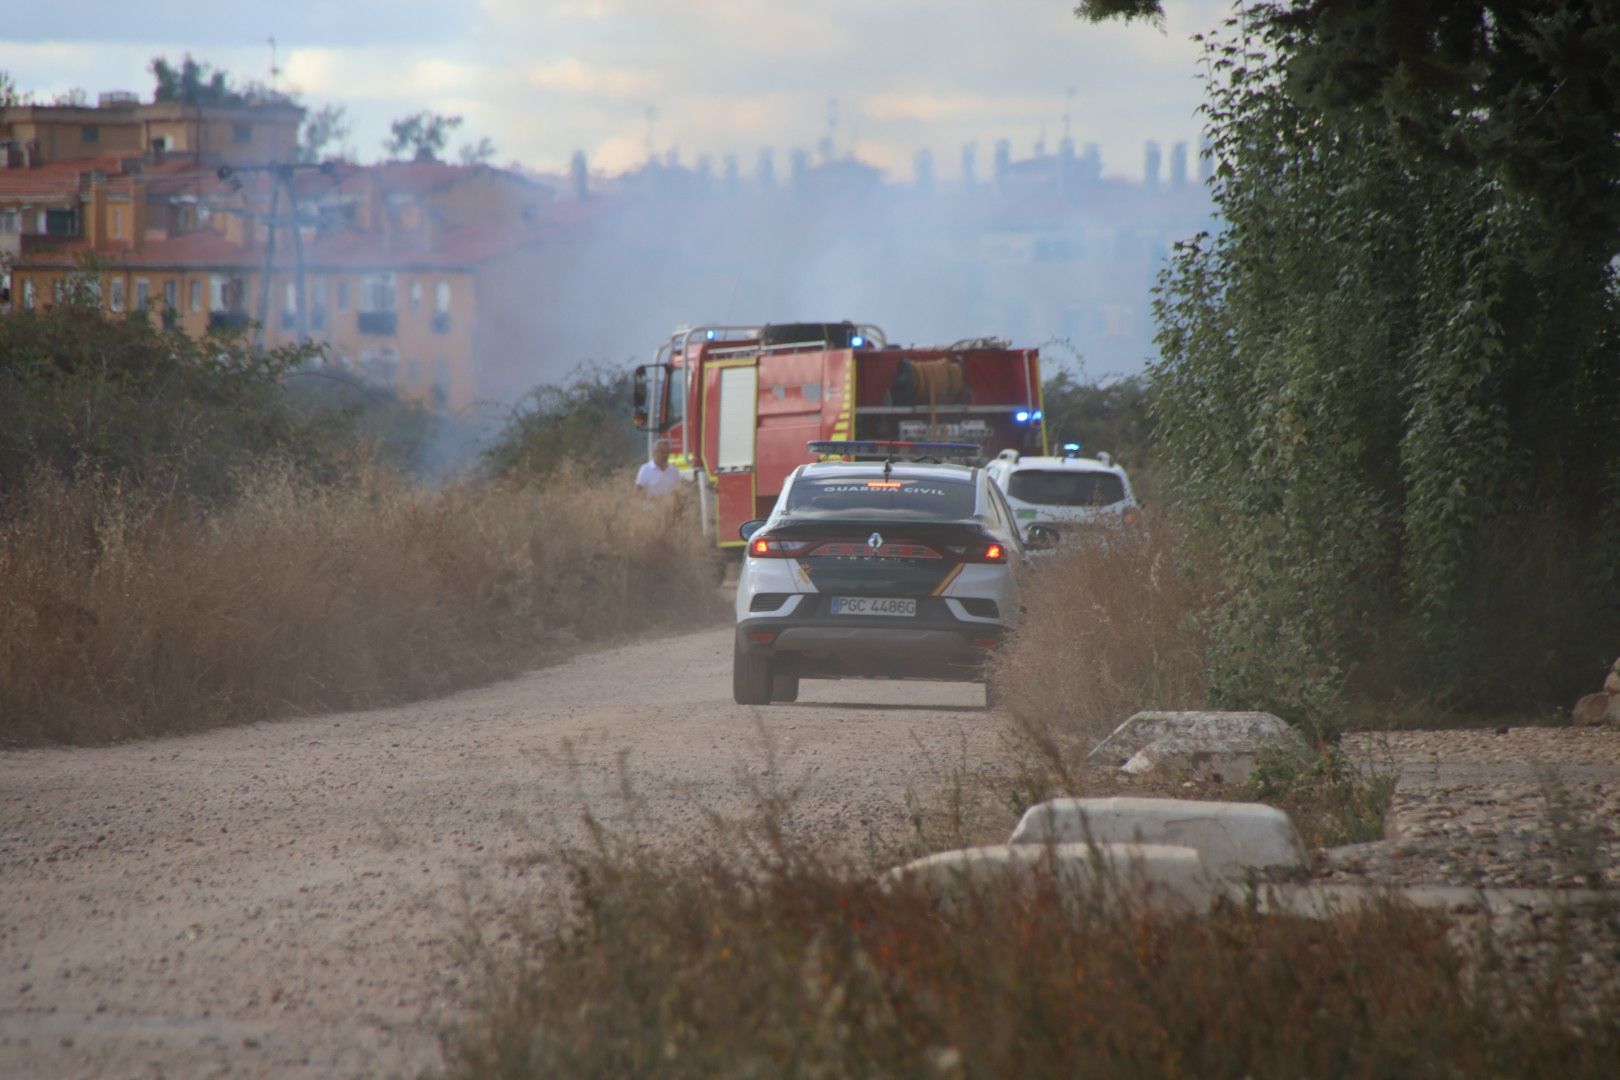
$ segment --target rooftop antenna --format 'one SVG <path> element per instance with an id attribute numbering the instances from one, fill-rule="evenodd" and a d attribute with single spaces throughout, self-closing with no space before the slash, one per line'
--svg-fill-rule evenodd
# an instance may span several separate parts
<path id="1" fill-rule="evenodd" d="M 272 34 L 267 40 L 271 53 L 271 60 L 269 72 L 270 78 L 270 88 L 273 95 L 277 89 L 277 81 L 281 71 L 277 62 L 277 45 L 276 40 Z"/>
<path id="2" fill-rule="evenodd" d="M 824 158 L 829 162 L 833 159 L 836 148 L 836 141 L 838 122 L 838 100 L 834 97 L 830 97 L 827 103 L 827 133 L 822 149 Z"/>

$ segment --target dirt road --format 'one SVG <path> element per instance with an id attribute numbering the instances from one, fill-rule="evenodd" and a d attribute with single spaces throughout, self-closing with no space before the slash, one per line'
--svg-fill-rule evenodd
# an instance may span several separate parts
<path id="1" fill-rule="evenodd" d="M 908 784 L 927 791 L 964 751 L 970 761 L 992 753 L 997 725 L 975 685 L 806 682 L 800 704 L 747 710 L 730 703 L 730 629 L 722 628 L 620 647 L 485 689 L 396 709 L 288 720 L 110 748 L 0 752 L 0 1076 L 410 1076 L 438 1061 L 437 1033 L 458 990 L 452 939 L 467 918 L 493 925 L 502 908 L 555 884 L 544 868 L 545 853 L 580 837 L 582 806 L 623 827 L 631 815 L 672 843 L 706 829 L 705 811 L 745 813 L 749 778 L 765 771 L 769 741 L 780 775 L 807 784 L 805 805 L 829 838 L 897 824 Z M 638 811 L 619 798 L 626 769 L 642 802 Z"/>

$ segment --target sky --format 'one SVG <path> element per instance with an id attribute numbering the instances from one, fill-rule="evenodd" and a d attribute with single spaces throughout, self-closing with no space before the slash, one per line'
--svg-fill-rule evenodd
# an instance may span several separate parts
<path id="1" fill-rule="evenodd" d="M 1106 176 L 1141 178 L 1144 141 L 1198 143 L 1199 49 L 1191 35 L 1214 28 L 1229 10 L 1228 0 L 1172 0 L 1163 32 L 1145 24 L 1095 26 L 1075 19 L 1066 0 L 441 0 L 288 0 L 251 4 L 174 0 L 138 9 L 114 0 L 57 0 L 16 5 L 0 23 L 0 69 L 45 101 L 66 90 L 151 92 L 150 58 L 190 54 L 241 79 L 271 80 L 273 36 L 277 84 L 312 106 L 344 105 L 353 130 L 346 143 L 361 162 L 379 159 L 390 120 L 425 109 L 464 117 L 450 149 L 488 137 L 498 150 L 495 161 L 557 171 L 581 148 L 595 170 L 612 173 L 635 167 L 654 154 L 687 162 L 734 154 L 747 172 L 763 147 L 775 150 L 779 170 L 793 148 L 813 149 L 828 138 L 836 155 L 853 153 L 901 181 L 910 178 L 916 151 L 929 149 L 941 180 L 957 178 L 963 144 L 976 143 L 981 177 L 998 139 L 1010 139 L 1015 159 L 1031 155 L 1041 138 L 1054 151 L 1067 122 L 1078 145 L 1098 144 Z"/>

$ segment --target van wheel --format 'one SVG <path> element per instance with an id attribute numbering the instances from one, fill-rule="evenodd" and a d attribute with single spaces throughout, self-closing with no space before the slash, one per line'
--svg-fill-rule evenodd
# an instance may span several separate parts
<path id="1" fill-rule="evenodd" d="M 772 703 L 790 703 L 796 701 L 799 693 L 799 675 L 791 673 L 777 673 L 772 677 L 771 698 Z"/>
<path id="2" fill-rule="evenodd" d="M 768 656 L 747 653 L 739 643 L 734 652 L 733 690 L 735 703 L 745 705 L 768 705 L 772 699 L 773 681 L 772 665 Z"/>

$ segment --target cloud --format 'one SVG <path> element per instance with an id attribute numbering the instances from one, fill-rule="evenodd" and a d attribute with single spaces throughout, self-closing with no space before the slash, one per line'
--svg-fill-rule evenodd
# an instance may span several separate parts
<path id="1" fill-rule="evenodd" d="M 535 88 L 574 96 L 608 98 L 619 100 L 645 100 L 659 82 L 650 71 L 599 66 L 574 58 L 560 60 L 533 64 L 527 70 L 527 81 Z"/>
<path id="2" fill-rule="evenodd" d="M 502 149 L 539 168 L 560 168 L 577 147 L 601 161 L 642 161 L 649 132 L 659 151 L 679 145 L 687 156 L 734 153 L 750 162 L 761 147 L 810 147 L 830 135 L 841 153 L 856 148 L 905 176 L 914 151 L 930 147 L 940 163 L 954 162 L 961 144 L 1009 138 L 1019 156 L 1043 133 L 1054 142 L 1068 117 L 1076 141 L 1099 143 L 1110 172 L 1139 173 L 1142 141 L 1196 138 L 1199 91 L 1193 79 L 1198 51 L 1186 38 L 1219 22 L 1227 0 L 1190 0 L 1170 6 L 1166 34 L 1141 26 L 1081 24 L 1064 0 L 825 0 L 812 4 L 702 0 L 487 0 L 471 5 L 287 0 L 269 9 L 182 0 L 135 22 L 112 0 L 69 0 L 9 14 L 0 57 L 19 85 L 47 94 L 67 88 L 150 90 L 145 64 L 154 55 L 192 54 L 243 79 L 268 77 L 268 34 L 276 34 L 284 84 L 298 88 L 311 105 L 346 104 L 359 148 L 377 147 L 393 118 L 423 109 L 464 114 L 464 132 L 489 135 Z"/>

